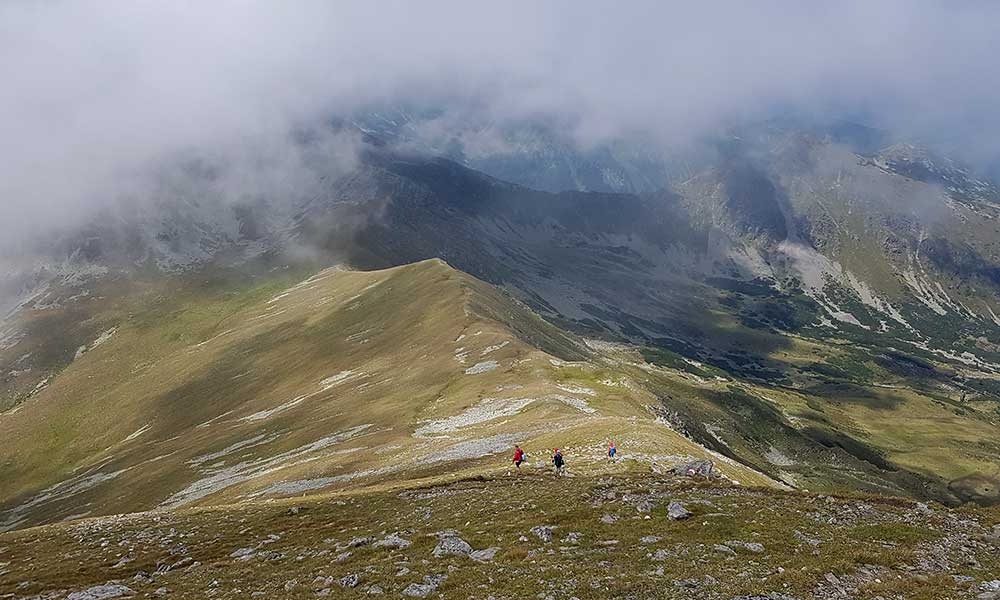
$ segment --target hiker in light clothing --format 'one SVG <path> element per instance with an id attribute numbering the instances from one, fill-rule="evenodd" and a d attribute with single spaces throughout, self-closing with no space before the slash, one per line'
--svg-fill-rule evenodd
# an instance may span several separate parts
<path id="1" fill-rule="evenodd" d="M 562 454 L 558 448 L 556 448 L 553 453 L 552 460 L 556 474 L 558 475 L 562 474 L 565 463 L 564 459 Z"/>

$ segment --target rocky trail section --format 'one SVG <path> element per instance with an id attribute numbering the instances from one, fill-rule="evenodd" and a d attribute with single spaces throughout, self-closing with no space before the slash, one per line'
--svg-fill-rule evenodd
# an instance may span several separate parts
<path id="1" fill-rule="evenodd" d="M 0 534 L 0 599 L 184 598 L 348 598 L 365 596 L 492 599 L 537 598 L 559 600 L 598 598 L 803 599 L 854 598 L 1000 598 L 1000 514 L 994 509 L 951 509 L 885 497 L 839 498 L 705 484 L 640 471 L 599 477 L 563 478 L 537 474 L 462 481 L 438 487 L 292 502 L 282 501 L 92 519 Z"/>

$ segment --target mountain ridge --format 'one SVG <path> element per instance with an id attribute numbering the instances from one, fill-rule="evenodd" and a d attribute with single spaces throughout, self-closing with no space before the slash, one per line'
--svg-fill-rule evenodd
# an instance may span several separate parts
<path id="1" fill-rule="evenodd" d="M 364 272 L 327 269 L 289 286 L 278 281 L 254 284 L 238 295 L 228 285 L 214 290 L 194 281 L 189 291 L 132 304 L 124 320 L 98 338 L 61 374 L 13 410 L 0 415 L 0 429 L 7 440 L 0 465 L 6 484 L 0 512 L 4 529 L 81 515 L 163 508 L 346 487 L 355 488 L 496 469 L 496 454 L 519 442 L 532 449 L 543 444 L 599 447 L 607 436 L 619 437 L 635 453 L 705 457 L 713 454 L 659 423 L 652 396 L 634 384 L 622 388 L 629 375 L 602 361 L 578 339 L 553 327 L 501 292 L 434 259 L 386 271 Z M 732 460 L 719 468 L 739 479 L 774 484 L 770 479 Z"/>
<path id="2" fill-rule="evenodd" d="M 294 286 L 333 262 L 366 269 L 391 268 L 436 258 L 498 287 L 503 305 L 526 320 L 507 319 L 507 336 L 532 335 L 529 346 L 582 336 L 576 358 L 641 382 L 631 393 L 647 398 L 644 410 L 686 437 L 662 433 L 673 444 L 732 461 L 730 467 L 794 488 L 827 491 L 855 489 L 943 501 L 993 503 L 998 500 L 995 435 L 1000 408 L 1000 349 L 990 343 L 990 275 L 954 252 L 958 224 L 976 222 L 962 242 L 988 266 L 993 259 L 991 207 L 956 202 L 938 186 L 911 179 L 816 136 L 767 133 L 760 140 L 749 136 L 730 147 L 731 159 L 667 191 L 642 195 L 566 191 L 556 194 L 533 190 L 472 171 L 455 162 L 377 146 L 369 149 L 354 172 L 327 180 L 323 192 L 259 227 L 234 225 L 225 236 L 199 224 L 200 208 L 180 217 L 188 231 L 203 231 L 206 243 L 180 235 L 174 248 L 193 262 L 102 261 L 103 254 L 69 253 L 73 264 L 5 320 L 0 364 L 5 365 L 6 405 L 0 421 L 9 421 L 73 370 L 75 363 L 111 350 L 137 313 L 147 314 L 154 330 L 193 323 L 205 329 L 211 312 L 241 311 L 272 286 Z M 925 241 L 937 237 L 948 241 L 936 254 L 953 258 L 951 276 L 918 255 Z M 246 356 L 270 356 L 291 338 L 276 333 L 245 349 Z M 208 381 L 178 390 L 167 404 L 219 394 Z M 57 480 L 21 484 L 19 506 Z M 191 303 L 184 309 L 151 309 L 173 294 Z M 331 470 L 300 479 L 325 481 L 347 473 Z M 267 387 L 245 389 L 247 399 L 260 399 Z M 280 393 L 288 403 L 315 390 Z M 119 437 L 148 435 L 138 423 Z M 368 424 L 359 422 L 326 431 L 331 435 Z M 59 436 L 50 440 L 75 465 Z M 169 218 L 146 232 L 174 229 Z M 250 223 L 248 215 L 235 210 L 230 218 Z M 128 506 L 137 510 L 154 502 L 151 498 Z M 583 430 L 590 444 L 601 435 Z M 569 386 L 596 390 L 593 382 Z M 251 415 L 275 409 L 261 404 Z M 429 345 L 444 354 L 443 341 Z"/>

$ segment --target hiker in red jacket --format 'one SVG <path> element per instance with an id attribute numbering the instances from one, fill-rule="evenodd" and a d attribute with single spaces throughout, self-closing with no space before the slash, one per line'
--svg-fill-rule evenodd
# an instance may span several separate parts
<path id="1" fill-rule="evenodd" d="M 526 460 L 526 455 L 520 446 L 516 445 L 513 456 L 513 462 L 518 469 L 520 469 L 520 465 Z"/>

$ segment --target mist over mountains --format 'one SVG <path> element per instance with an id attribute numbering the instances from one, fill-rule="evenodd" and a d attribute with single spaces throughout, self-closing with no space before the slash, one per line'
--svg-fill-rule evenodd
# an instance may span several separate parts
<path id="1" fill-rule="evenodd" d="M 153 196 L 162 164 L 208 155 L 226 165 L 240 184 L 214 193 L 238 201 L 243 185 L 267 189 L 280 181 L 292 195 L 302 175 L 294 131 L 322 131 L 324 121 L 407 106 L 437 116 L 420 119 L 416 139 L 443 153 L 442 143 L 462 146 L 464 154 L 495 153 L 498 144 L 531 144 L 527 132 L 536 125 L 556 132 L 561 150 L 587 155 L 608 147 L 641 145 L 646 158 L 676 155 L 675 149 L 778 114 L 838 115 L 944 147 L 950 155 L 986 170 L 995 165 L 996 103 L 1000 88 L 991 64 L 993 6 L 937 7 L 930 5 L 849 3 L 835 7 L 789 7 L 780 3 L 691 7 L 646 2 L 612 11 L 598 5 L 557 4 L 488 8 L 441 1 L 417 7 L 395 2 L 380 8 L 307 2 L 293 6 L 250 7 L 237 1 L 208 7 L 110 2 L 96 9 L 69 2 L 4 4 L 0 71 L 6 83 L 0 113 L 5 137 L 2 170 L 4 239 L 38 235 L 64 223 L 79 224 L 96 210 Z M 536 178 L 539 188 L 565 184 Z M 665 168 L 669 176 L 684 168 L 683 162 Z M 504 131 L 523 131 L 506 141 Z M 660 187 L 658 178 L 641 185 Z"/>

